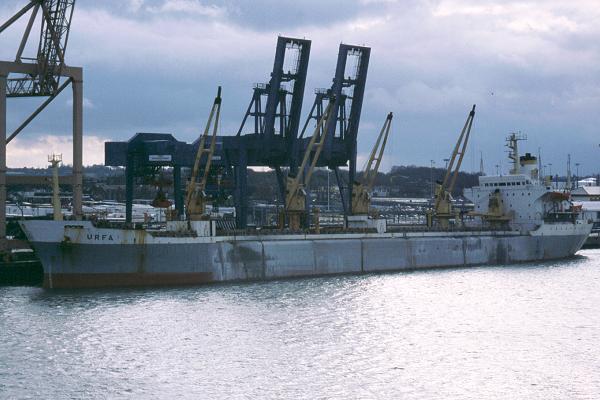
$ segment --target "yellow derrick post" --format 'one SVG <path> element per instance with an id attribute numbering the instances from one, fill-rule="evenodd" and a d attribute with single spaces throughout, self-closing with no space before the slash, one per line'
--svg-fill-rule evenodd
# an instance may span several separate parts
<path id="1" fill-rule="evenodd" d="M 362 182 L 353 182 L 352 203 L 352 211 L 353 215 L 368 215 L 370 203 L 370 191 L 372 190 L 381 162 L 386 145 L 391 126 L 393 115 L 391 111 L 387 116 L 379 134 L 376 142 L 371 152 L 363 172 Z"/>
<path id="2" fill-rule="evenodd" d="M 216 138 L 219 125 L 221 106 L 221 88 L 219 85 L 217 94 L 210 112 L 209 117 L 199 143 L 198 149 L 191 173 L 190 180 L 188 184 L 185 204 L 188 220 L 197 220 L 201 219 L 205 216 L 207 197 L 205 191 L 209 173 L 216 144 Z M 205 154 L 206 158 L 203 173 L 201 179 L 197 182 L 202 159 Z M 206 142 L 208 139 L 212 126 L 212 133 L 210 139 L 210 145 L 206 149 Z"/>
<path id="3" fill-rule="evenodd" d="M 427 218 L 428 226 L 433 226 L 434 219 L 443 228 L 448 228 L 450 219 L 458 217 L 452 205 L 452 198 L 451 194 L 454 188 L 466 150 L 475 113 L 475 106 L 474 104 L 469 114 L 449 160 L 444 179 L 441 183 L 436 184 L 433 209 L 428 211 Z"/>
<path id="4" fill-rule="evenodd" d="M 304 189 L 309 183 L 317 163 L 327 136 L 327 130 L 325 129 L 325 124 L 331 114 L 334 102 L 332 97 L 322 116 L 318 122 L 304 154 L 302 162 L 295 177 L 288 175 L 286 182 L 286 191 L 285 212 L 288 222 L 288 227 L 292 230 L 299 230 L 301 226 L 301 222 L 305 212 L 306 193 Z M 311 160 L 311 153 L 313 155 Z"/>

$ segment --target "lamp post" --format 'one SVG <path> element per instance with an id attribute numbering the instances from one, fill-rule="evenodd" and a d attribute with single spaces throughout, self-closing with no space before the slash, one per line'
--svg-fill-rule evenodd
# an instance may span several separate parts
<path id="1" fill-rule="evenodd" d="M 331 169 L 327 168 L 327 211 L 330 211 L 330 170 Z"/>
<path id="2" fill-rule="evenodd" d="M 576 187 L 578 187 L 579 175 L 579 169 L 580 163 L 575 163 L 576 169 L 576 176 L 575 183 Z"/>
<path id="3" fill-rule="evenodd" d="M 434 190 L 433 175 L 433 171 L 435 163 L 435 161 L 434 160 L 430 160 L 430 186 L 431 184 L 430 193 L 430 197 L 433 198 L 434 196 Z"/>

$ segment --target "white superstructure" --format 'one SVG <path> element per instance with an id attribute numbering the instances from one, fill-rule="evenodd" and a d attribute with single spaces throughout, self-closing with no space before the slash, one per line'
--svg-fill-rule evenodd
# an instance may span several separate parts
<path id="1" fill-rule="evenodd" d="M 519 156 L 516 145 L 518 138 L 514 133 L 508 139 L 510 151 L 509 155 L 514 164 L 509 175 L 485 176 L 479 176 L 479 185 L 465 191 L 465 196 L 474 203 L 474 215 L 482 217 L 483 224 L 486 220 L 490 223 L 504 224 L 515 230 L 531 231 L 541 228 L 544 224 L 561 223 L 569 223 L 577 226 L 578 219 L 582 219 L 580 209 L 571 202 L 569 192 L 554 191 L 548 181 L 540 177 L 537 164 L 537 158 L 528 153 L 523 156 Z"/>

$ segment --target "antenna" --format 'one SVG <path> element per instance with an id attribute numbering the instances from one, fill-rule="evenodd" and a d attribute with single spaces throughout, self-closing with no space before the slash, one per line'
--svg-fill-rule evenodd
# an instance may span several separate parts
<path id="1" fill-rule="evenodd" d="M 520 133 L 516 133 L 512 132 L 506 139 L 507 143 L 506 145 L 509 149 L 509 153 L 508 158 L 513 162 L 513 167 L 510 171 L 510 175 L 515 175 L 520 173 L 520 163 L 518 147 L 518 142 L 520 141 L 527 140 L 527 136 Z"/>

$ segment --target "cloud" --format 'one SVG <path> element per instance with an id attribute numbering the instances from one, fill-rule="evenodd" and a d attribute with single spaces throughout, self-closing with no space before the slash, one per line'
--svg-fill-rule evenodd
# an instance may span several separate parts
<path id="1" fill-rule="evenodd" d="M 380 0 L 308 0 L 303 2 L 210 0 L 108 0 L 101 2 L 77 2 L 67 54 L 68 62 L 85 67 L 85 92 L 89 102 L 84 120 L 88 130 L 107 138 L 125 140 L 138 130 L 173 132 L 179 138 L 193 141 L 204 121 L 217 84 L 224 87 L 223 125 L 234 132 L 250 99 L 252 84 L 267 81 L 273 62 L 273 54 L 277 33 L 313 39 L 305 99 L 304 116 L 312 99 L 312 88 L 330 86 L 339 42 L 371 45 L 372 51 L 359 139 L 359 153 L 366 154 L 387 111 L 394 111 L 398 126 L 396 148 L 385 155 L 390 163 L 427 164 L 430 159 L 446 159 L 472 103 L 478 105 L 470 151 L 478 157 L 481 149 L 491 166 L 502 154 L 503 136 L 513 129 L 529 133 L 531 149 L 543 146 L 549 157 L 561 159 L 566 151 L 591 168 L 597 158 L 600 94 L 600 8 L 595 0 L 495 1 L 440 0 L 406 1 Z M 0 57 L 13 57 L 19 40 L 16 28 L 0 36 Z M 0 5 L 0 16 L 6 17 L 22 3 L 12 0 Z M 21 111 L 12 107 L 9 122 Z M 42 126 L 35 126 L 37 134 L 49 131 Z"/>
<path id="2" fill-rule="evenodd" d="M 95 108 L 95 106 L 94 102 L 90 99 L 84 96 L 83 99 L 82 104 L 84 109 L 86 109 L 90 110 Z M 73 102 L 72 98 L 66 101 L 66 105 L 69 107 L 71 107 L 73 106 Z"/>
<path id="3" fill-rule="evenodd" d="M 72 137 L 61 135 L 43 135 L 35 138 L 16 138 L 7 146 L 7 164 L 9 168 L 26 167 L 35 167 L 42 168 L 48 166 L 47 157 L 51 154 L 62 154 L 63 164 L 67 165 L 72 164 Z M 88 134 L 84 136 L 83 147 L 83 165 L 104 164 L 104 157 L 103 150 L 106 139 L 98 136 Z"/>
<path id="4" fill-rule="evenodd" d="M 196 0 L 168 0 L 159 6 L 151 7 L 147 7 L 146 10 L 153 13 L 184 13 L 188 14 L 206 16 L 214 18 L 220 17 L 225 15 L 225 9 L 214 5 L 205 5 Z"/>
<path id="5" fill-rule="evenodd" d="M 138 12 L 142 7 L 144 3 L 144 0 L 128 0 L 126 1 L 129 11 L 134 12 Z"/>

